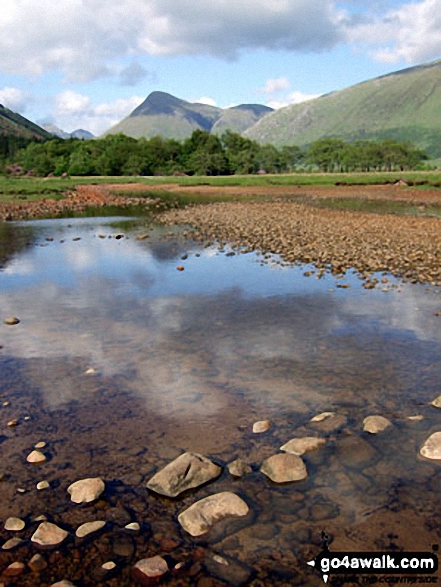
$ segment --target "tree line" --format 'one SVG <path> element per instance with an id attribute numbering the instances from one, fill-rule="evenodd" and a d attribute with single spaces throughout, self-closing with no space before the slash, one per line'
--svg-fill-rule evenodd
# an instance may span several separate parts
<path id="1" fill-rule="evenodd" d="M 406 142 L 387 139 L 379 142 L 371 141 L 348 142 L 334 138 L 320 139 L 304 149 L 297 146 L 285 146 L 279 149 L 272 145 L 261 145 L 234 132 L 226 131 L 219 137 L 202 130 L 195 130 L 191 136 L 182 142 L 159 137 L 134 139 L 121 134 L 107 136 L 100 139 L 89 140 L 56 138 L 44 141 L 33 141 L 26 145 L 14 144 L 14 150 L 4 142 L 3 150 L 0 141 L 0 155 L 3 171 L 15 175 L 25 174 L 38 176 L 61 175 L 87 176 L 92 175 L 108 176 L 167 175 L 218 175 L 272 173 L 287 173 L 296 171 L 315 170 L 326 172 L 375 171 L 405 170 L 418 168 L 427 158 L 426 153 Z"/>

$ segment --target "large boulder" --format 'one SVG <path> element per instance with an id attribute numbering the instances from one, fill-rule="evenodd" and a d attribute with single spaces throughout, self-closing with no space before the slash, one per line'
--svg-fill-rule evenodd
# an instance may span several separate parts
<path id="1" fill-rule="evenodd" d="M 283 483 L 304 480 L 307 476 L 307 472 L 305 464 L 299 456 L 291 454 L 279 454 L 268 458 L 263 462 L 260 471 L 276 483 Z"/>
<path id="2" fill-rule="evenodd" d="M 212 495 L 197 502 L 185 510 L 178 516 L 178 520 L 184 530 L 193 536 L 199 536 L 209 531 L 213 525 L 220 521 L 230 517 L 239 517 L 247 515 L 249 509 L 246 503 L 240 497 L 233 493 L 229 492 L 223 492 Z"/>
<path id="3" fill-rule="evenodd" d="M 181 455 L 153 476 L 147 483 L 147 488 L 155 492 L 168 497 L 175 497 L 187 490 L 204 484 L 213 479 L 217 478 L 222 473 L 222 468 L 213 463 L 205 457 L 195 453 L 188 452 Z"/>

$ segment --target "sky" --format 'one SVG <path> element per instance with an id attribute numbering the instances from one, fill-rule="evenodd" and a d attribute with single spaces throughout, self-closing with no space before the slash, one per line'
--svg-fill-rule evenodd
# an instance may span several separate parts
<path id="1" fill-rule="evenodd" d="M 410 2 L 403 0 L 214 0 L 28 0 L 1 0 L 0 21 L 0 104 L 40 124 L 54 124 L 68 132 L 82 128 L 99 135 L 125 117 L 153 91 L 160 90 L 192 102 L 204 102 L 223 108 L 243 103 L 260 103 L 276 108 L 302 101 L 394 71 L 441 58 L 441 0 L 422 0 Z"/>

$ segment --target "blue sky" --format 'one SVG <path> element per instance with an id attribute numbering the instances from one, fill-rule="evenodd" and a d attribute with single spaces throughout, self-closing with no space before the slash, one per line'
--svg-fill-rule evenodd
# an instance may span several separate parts
<path id="1" fill-rule="evenodd" d="M 154 90 L 166 91 L 188 101 L 202 101 L 222 107 L 243 103 L 261 103 L 279 107 L 342 88 L 398 69 L 441 58 L 441 0 L 423 0 L 412 2 L 400 0 L 374 0 L 369 3 L 356 0 L 201 0 L 25 0 L 3 0 L 0 15 L 0 103 L 37 122 L 50 122 L 69 132 L 79 127 L 100 134 L 127 115 Z"/>

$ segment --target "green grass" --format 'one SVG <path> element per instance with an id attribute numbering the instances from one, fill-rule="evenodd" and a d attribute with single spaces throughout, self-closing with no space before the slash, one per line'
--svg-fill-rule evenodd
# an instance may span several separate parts
<path id="1" fill-rule="evenodd" d="M 404 202 L 397 201 L 379 200 L 345 199 L 323 199 L 317 200 L 305 199 L 304 202 L 315 207 L 338 210 L 371 213 L 422 216 L 441 217 L 441 205 L 414 205 Z"/>

